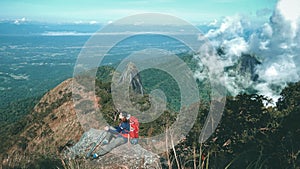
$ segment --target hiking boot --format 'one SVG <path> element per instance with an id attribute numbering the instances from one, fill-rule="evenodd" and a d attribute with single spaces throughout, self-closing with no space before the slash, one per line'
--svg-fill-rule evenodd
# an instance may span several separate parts
<path id="1" fill-rule="evenodd" d="M 94 153 L 92 157 L 94 159 L 96 159 L 100 156 L 98 154 Z"/>

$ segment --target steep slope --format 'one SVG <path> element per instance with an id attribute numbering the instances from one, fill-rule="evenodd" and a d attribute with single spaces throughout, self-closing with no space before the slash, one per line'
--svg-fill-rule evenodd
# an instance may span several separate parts
<path id="1" fill-rule="evenodd" d="M 6 157 L 3 162 L 4 165 L 9 165 L 11 164 L 16 165 L 25 161 L 33 161 L 40 156 L 51 155 L 58 155 L 65 146 L 71 142 L 75 142 L 79 139 L 83 132 L 83 131 L 80 125 L 77 121 L 77 117 L 73 107 L 73 103 L 71 99 L 71 93 L 72 79 L 68 79 L 60 84 L 55 88 L 49 91 L 40 101 L 35 107 L 33 113 L 28 116 L 29 123 L 18 136 L 16 136 L 17 143 L 12 146 L 8 151 Z"/>

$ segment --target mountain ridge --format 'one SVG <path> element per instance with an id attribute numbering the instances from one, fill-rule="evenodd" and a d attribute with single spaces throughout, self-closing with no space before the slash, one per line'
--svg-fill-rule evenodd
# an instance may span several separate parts
<path id="1" fill-rule="evenodd" d="M 22 131 L 17 138 L 18 142 L 11 147 L 7 152 L 6 159 L 4 159 L 4 165 L 8 163 L 16 163 L 16 164 L 24 162 L 23 160 L 31 161 L 38 157 L 39 155 L 44 154 L 54 154 L 59 155 L 60 151 L 65 147 L 65 145 L 71 142 L 75 142 L 79 139 L 83 132 L 81 126 L 76 119 L 77 119 L 76 112 L 74 111 L 73 104 L 71 100 L 71 94 L 72 79 L 68 79 L 59 85 L 45 94 L 43 98 L 40 101 L 34 108 L 33 112 L 29 115 L 30 121 L 28 125 L 24 127 Z M 26 154 L 32 156 L 38 156 L 32 159 L 27 159 L 26 155 L 22 156 L 22 154 Z"/>
<path id="2" fill-rule="evenodd" d="M 26 117 L 27 124 L 22 127 L 16 134 L 14 137 L 15 143 L 5 152 L 2 158 L 2 165 L 12 167 L 26 165 L 26 166 L 39 165 L 38 162 L 45 157 L 50 157 L 54 159 L 59 159 L 63 160 L 68 159 L 65 153 L 69 148 L 74 145 L 83 137 L 85 132 L 87 129 L 86 123 L 91 123 L 91 121 L 86 121 L 81 115 L 81 110 L 75 107 L 81 102 L 85 102 L 90 93 L 81 93 L 85 90 L 83 86 L 76 82 L 76 79 L 72 78 L 64 81 L 44 95 L 33 109 L 33 111 L 28 115 Z M 136 147 L 131 147 L 136 150 L 141 156 L 132 157 L 128 156 L 123 157 L 110 154 L 108 157 L 101 160 L 101 165 L 108 165 L 117 167 L 110 159 L 114 159 L 125 165 L 132 166 L 128 161 L 141 159 L 147 151 L 141 147 Z M 88 126 L 98 129 L 100 124 L 95 123 Z M 136 82 L 140 81 L 139 77 L 135 77 L 135 81 L 130 82 L 136 87 Z M 154 156 L 148 160 L 158 160 L 158 157 Z M 85 160 L 87 166 L 93 167 L 95 164 L 89 165 L 91 164 Z M 134 165 L 143 165 L 141 160 L 137 163 L 132 164 Z M 97 112 L 85 112 L 89 115 L 93 115 Z M 97 100 L 97 104 L 101 103 L 102 98 L 101 97 Z M 78 95 L 79 94 L 81 96 L 72 96 L 72 92 Z M 128 76 L 121 77 L 127 81 Z M 51 165 L 55 165 L 56 161 L 52 161 Z M 148 161 L 147 165 L 153 166 Z M 132 68 L 127 71 L 134 71 Z M 99 89 L 105 91 L 107 89 Z M 101 104 L 97 106 L 101 108 Z M 75 89 L 72 87 L 76 86 Z"/>

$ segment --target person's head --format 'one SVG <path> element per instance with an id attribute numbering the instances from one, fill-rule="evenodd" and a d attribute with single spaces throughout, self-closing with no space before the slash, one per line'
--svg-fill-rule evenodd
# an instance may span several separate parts
<path id="1" fill-rule="evenodd" d="M 122 111 L 119 115 L 119 119 L 121 119 L 123 121 L 128 121 L 130 117 L 130 113 L 129 115 L 126 111 Z"/>

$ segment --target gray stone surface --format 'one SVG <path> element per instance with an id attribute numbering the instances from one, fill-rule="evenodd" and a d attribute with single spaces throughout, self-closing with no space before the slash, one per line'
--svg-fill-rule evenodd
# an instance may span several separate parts
<path id="1" fill-rule="evenodd" d="M 109 153 L 96 159 L 85 159 L 89 163 L 89 167 L 96 168 L 161 168 L 160 162 L 160 158 L 158 155 L 146 150 L 138 144 L 134 145 L 129 143 L 120 146 L 114 149 Z M 84 159 L 86 154 L 90 149 L 93 142 L 96 142 L 104 131 L 95 129 L 91 129 L 84 133 L 81 138 L 73 147 L 69 147 L 65 152 L 65 156 L 70 159 Z M 100 145 L 95 151 L 99 150 L 101 143 Z"/>

